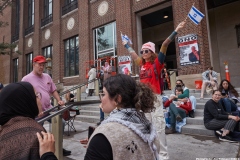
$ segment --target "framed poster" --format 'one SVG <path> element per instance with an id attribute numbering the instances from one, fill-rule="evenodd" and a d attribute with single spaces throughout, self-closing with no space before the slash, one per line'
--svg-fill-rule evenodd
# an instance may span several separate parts
<path id="1" fill-rule="evenodd" d="M 118 72 L 119 74 L 123 74 L 130 75 L 131 73 L 131 57 L 129 56 L 119 56 L 118 59 Z"/>
<path id="2" fill-rule="evenodd" d="M 198 41 L 197 35 L 195 34 L 190 34 L 185 36 L 179 37 L 178 38 L 178 45 L 180 50 L 180 54 L 179 56 L 180 60 L 180 64 L 181 66 L 188 65 L 196 64 L 200 64 L 200 54 L 197 39 Z"/>

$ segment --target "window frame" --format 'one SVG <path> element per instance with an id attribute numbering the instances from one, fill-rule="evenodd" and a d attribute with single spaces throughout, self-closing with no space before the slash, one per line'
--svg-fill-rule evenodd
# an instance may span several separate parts
<path id="1" fill-rule="evenodd" d="M 64 40 L 64 77 L 70 77 L 79 75 L 79 37 L 78 35 L 73 37 Z M 72 75 L 71 70 L 71 61 L 70 57 L 73 58 L 73 69 L 74 67 L 73 72 L 74 72 Z M 75 57 L 71 56 L 71 50 L 73 50 L 73 54 L 74 56 Z M 73 47 L 71 42 L 72 42 L 73 40 L 74 44 Z"/>
<path id="2" fill-rule="evenodd" d="M 34 0 L 28 0 L 28 27 L 30 27 L 34 25 L 34 11 L 35 13 L 34 6 L 35 6 L 34 3 L 35 5 Z"/>
<path id="3" fill-rule="evenodd" d="M 29 74 L 33 69 L 33 62 L 32 64 L 33 60 L 33 52 L 32 52 L 28 54 L 26 54 L 26 74 Z"/>
<path id="4" fill-rule="evenodd" d="M 16 82 L 18 82 L 18 72 L 19 60 L 20 59 L 16 58 L 14 59 L 13 60 L 13 80 L 14 84 Z"/>

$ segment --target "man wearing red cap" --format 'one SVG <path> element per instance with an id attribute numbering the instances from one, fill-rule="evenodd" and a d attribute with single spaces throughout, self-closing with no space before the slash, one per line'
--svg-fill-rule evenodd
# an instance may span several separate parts
<path id="1" fill-rule="evenodd" d="M 57 89 L 51 78 L 48 74 L 44 73 L 43 73 L 46 61 L 46 59 L 44 56 L 38 55 L 33 60 L 33 71 L 27 75 L 22 78 L 22 81 L 26 81 L 32 84 L 36 91 L 40 93 L 41 93 L 42 98 L 41 99 L 42 107 L 42 111 L 48 110 L 48 109 L 52 108 L 52 105 L 50 103 L 50 95 L 52 95 L 57 101 L 59 105 L 63 105 L 65 104 L 64 101 L 61 100 L 59 95 L 56 89 Z M 63 155 L 66 156 L 71 154 L 71 151 L 68 151 L 64 149 L 63 151 Z M 63 129 L 64 131 L 65 122 L 63 119 Z M 48 115 L 43 115 L 46 116 Z"/>
<path id="2" fill-rule="evenodd" d="M 148 42 L 142 45 L 141 52 L 140 51 L 141 57 L 139 57 L 137 53 L 128 45 L 128 43 L 123 41 L 123 44 L 131 55 L 131 57 L 140 68 L 140 72 L 139 76 L 140 78 L 140 82 L 147 84 L 151 87 L 157 98 L 157 100 L 154 105 L 157 109 L 153 112 L 151 112 L 151 115 L 147 114 L 146 115 L 148 119 L 152 121 L 153 124 L 156 129 L 159 138 L 160 146 L 159 160 L 165 159 L 169 159 L 168 153 L 167 150 L 167 146 L 165 132 L 165 125 L 166 127 L 163 111 L 162 100 L 161 93 L 162 93 L 160 85 L 160 78 L 161 70 L 162 70 L 164 66 L 164 62 L 166 54 L 167 48 L 170 43 L 174 38 L 177 34 L 178 30 L 184 27 L 186 21 L 182 21 L 176 28 L 173 32 L 163 43 L 160 50 L 159 54 L 155 54 L 155 44 L 151 42 Z"/>

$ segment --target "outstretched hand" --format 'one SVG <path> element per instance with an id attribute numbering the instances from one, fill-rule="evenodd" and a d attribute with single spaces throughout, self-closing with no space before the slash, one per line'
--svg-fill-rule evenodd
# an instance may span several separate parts
<path id="1" fill-rule="evenodd" d="M 80 142 L 83 146 L 85 149 L 87 147 L 88 139 L 87 137 L 86 139 L 80 140 Z"/>
<path id="2" fill-rule="evenodd" d="M 177 33 L 179 30 L 179 29 L 183 28 L 185 25 L 187 21 L 188 20 L 185 20 L 180 23 L 178 25 L 175 30 Z"/>
<path id="3" fill-rule="evenodd" d="M 49 152 L 53 152 L 54 154 L 55 150 L 55 142 L 53 134 L 49 133 L 44 133 L 46 132 L 41 131 L 42 136 L 41 137 L 40 133 L 37 132 L 37 134 L 36 132 L 39 143 L 39 151 L 40 157 L 45 153 Z"/>

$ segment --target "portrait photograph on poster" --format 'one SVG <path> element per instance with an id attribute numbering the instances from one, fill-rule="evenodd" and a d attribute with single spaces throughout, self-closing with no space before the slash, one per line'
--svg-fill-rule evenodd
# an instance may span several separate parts
<path id="1" fill-rule="evenodd" d="M 178 38 L 178 44 L 180 52 L 179 55 L 180 61 L 180 65 L 182 66 L 186 65 L 199 64 L 200 62 L 200 53 L 197 40 L 198 40 L 198 38 L 196 34 L 190 34 L 185 36 L 179 37 Z"/>
<path id="2" fill-rule="evenodd" d="M 119 56 L 118 59 L 118 68 L 119 66 L 118 70 L 119 74 L 122 74 L 131 75 L 131 57 L 129 56 Z"/>

